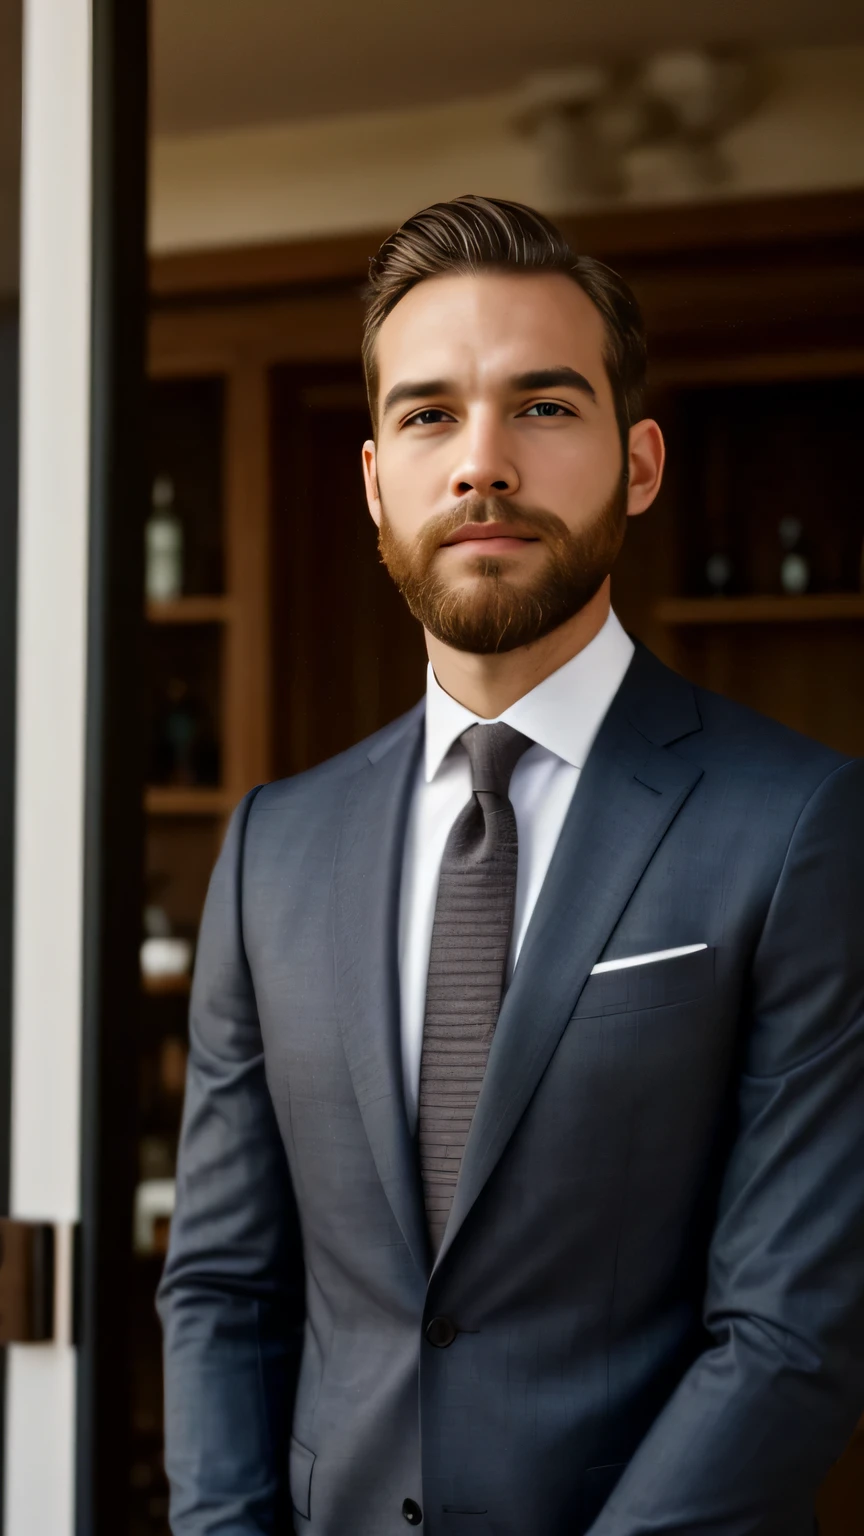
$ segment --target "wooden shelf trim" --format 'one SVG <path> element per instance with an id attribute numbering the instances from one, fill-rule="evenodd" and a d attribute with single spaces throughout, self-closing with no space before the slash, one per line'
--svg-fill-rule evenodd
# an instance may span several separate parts
<path id="1" fill-rule="evenodd" d="M 146 608 L 147 619 L 149 623 L 179 625 L 217 623 L 229 623 L 234 616 L 234 603 L 228 595 L 198 595 L 163 601 L 148 601 Z"/>
<path id="2" fill-rule="evenodd" d="M 189 995 L 191 988 L 191 977 L 189 973 L 154 976 L 141 974 L 141 989 L 147 996 L 180 995 Z"/>
<path id="3" fill-rule="evenodd" d="M 805 239 L 848 238 L 864 230 L 864 202 L 857 188 L 850 191 L 789 194 L 763 198 L 748 198 L 581 213 L 577 218 L 560 221 L 576 248 L 607 257 L 637 252 L 656 255 L 684 249 L 721 248 Z M 154 300 L 174 300 L 190 295 L 258 292 L 304 284 L 363 281 L 368 274 L 369 260 L 392 230 L 381 228 L 332 236 L 160 253 L 150 257 L 150 292 Z"/>
<path id="4" fill-rule="evenodd" d="M 864 620 L 864 593 L 838 593 L 834 594 L 806 594 L 799 596 L 760 595 L 723 598 L 671 598 L 658 603 L 653 610 L 656 621 L 670 626 L 818 622 Z"/>
<path id="5" fill-rule="evenodd" d="M 230 792 L 220 788 L 157 786 L 149 786 L 145 791 L 145 809 L 148 814 L 166 816 L 219 816 L 228 814 L 233 808 L 236 798 Z"/>

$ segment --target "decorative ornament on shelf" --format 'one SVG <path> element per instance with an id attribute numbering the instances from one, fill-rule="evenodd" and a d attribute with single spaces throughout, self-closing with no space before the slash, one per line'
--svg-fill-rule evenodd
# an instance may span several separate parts
<path id="1" fill-rule="evenodd" d="M 164 475 L 154 479 L 151 498 L 151 513 L 145 528 L 145 587 L 148 600 L 158 602 L 175 600 L 181 595 L 183 587 L 183 528 L 174 506 L 174 485 L 172 480 Z"/>
<path id="2" fill-rule="evenodd" d="M 191 941 L 185 937 L 173 936 L 149 937 L 143 940 L 140 947 L 140 958 L 141 972 L 146 981 L 163 982 L 169 978 L 186 976 L 190 973 L 193 949 Z"/>
<path id="3" fill-rule="evenodd" d="M 811 577 L 810 564 L 798 546 L 804 531 L 801 520 L 793 516 L 783 516 L 778 525 L 778 534 L 781 546 L 785 552 L 780 562 L 780 582 L 784 593 L 791 595 L 799 595 L 808 589 Z"/>
<path id="4" fill-rule="evenodd" d="M 721 142 L 723 134 L 747 116 L 763 95 L 762 73 L 753 58 L 737 51 L 690 48 L 657 53 L 646 60 L 639 74 L 639 88 L 653 105 L 656 126 L 654 142 L 671 146 L 686 165 L 692 180 L 707 187 L 724 183 L 729 173 Z"/>
<path id="5" fill-rule="evenodd" d="M 715 597 L 722 597 L 726 595 L 733 575 L 733 565 L 729 556 L 722 552 L 715 552 L 708 557 L 705 567 L 705 576 L 712 593 Z"/>
<path id="6" fill-rule="evenodd" d="M 566 69 L 543 71 L 528 78 L 518 95 L 515 119 L 517 130 L 531 137 L 543 167 L 552 203 L 566 203 L 574 194 L 587 193 L 599 196 L 618 196 L 626 189 L 622 155 L 646 133 L 643 103 L 632 95 L 630 71 L 613 70 L 597 64 L 587 64 Z"/>
<path id="7" fill-rule="evenodd" d="M 764 94 L 763 76 L 755 58 L 733 50 L 689 49 L 668 51 L 610 66 L 592 63 L 530 75 L 517 95 L 513 122 L 518 131 L 531 137 L 542 165 L 549 206 L 560 209 L 581 201 L 625 196 L 630 188 L 632 152 L 647 148 L 664 150 L 678 164 L 686 182 L 697 189 L 721 183 L 729 173 L 721 143 L 723 134 L 749 114 Z"/>
<path id="8" fill-rule="evenodd" d="M 189 939 L 175 935 L 168 912 L 156 895 L 152 892 L 143 909 L 143 937 L 140 947 L 140 969 L 145 983 L 160 984 L 171 978 L 188 975 L 191 968 L 193 945 Z M 159 887 L 166 883 L 166 876 L 159 874 L 150 875 L 150 886 Z"/>
<path id="9" fill-rule="evenodd" d="M 175 1178 L 152 1178 L 143 1180 L 137 1185 L 134 1203 L 134 1250 L 140 1255 L 154 1255 L 163 1256 L 167 1250 L 171 1219 L 175 1203 Z"/>

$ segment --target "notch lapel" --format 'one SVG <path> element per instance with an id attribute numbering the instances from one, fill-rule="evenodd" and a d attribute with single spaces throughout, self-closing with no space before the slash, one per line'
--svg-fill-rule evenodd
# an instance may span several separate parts
<path id="1" fill-rule="evenodd" d="M 533 913 L 496 1028 L 447 1227 L 435 1263 L 438 1268 L 498 1162 L 549 1063 L 574 1010 L 583 987 L 653 853 L 702 774 L 702 769 L 661 746 L 701 728 L 692 688 L 640 645 L 587 759 Z"/>
<path id="2" fill-rule="evenodd" d="M 370 750 L 369 761 L 352 779 L 345 801 L 334 869 L 334 943 L 337 1001 L 343 1045 L 364 1125 L 381 1182 L 409 1249 L 425 1276 L 429 1272 L 429 1253 L 419 1168 L 405 1108 L 401 1050 L 398 957 L 399 892 L 405 834 L 412 789 L 422 747 L 425 706 L 423 700 L 405 718 L 402 731 L 391 741 Z"/>

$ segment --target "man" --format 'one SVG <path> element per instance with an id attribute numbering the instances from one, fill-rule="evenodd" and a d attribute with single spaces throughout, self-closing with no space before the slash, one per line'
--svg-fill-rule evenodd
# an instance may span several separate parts
<path id="1" fill-rule="evenodd" d="M 175 1536 L 243 1536 L 291 1529 L 314 1536 L 394 1536 L 408 1524 L 451 1536 L 810 1536 L 815 1489 L 864 1408 L 864 767 L 682 680 L 626 635 L 610 609 L 610 573 L 628 521 L 657 496 L 664 458 L 660 430 L 639 412 L 646 354 L 637 304 L 613 272 L 573 253 L 546 219 L 519 206 L 472 196 L 424 210 L 387 241 L 372 266 L 364 355 L 375 436 L 362 448 L 367 497 L 385 563 L 427 635 L 427 696 L 405 717 L 312 772 L 253 791 L 236 811 L 207 897 L 193 990 L 189 1076 L 171 1246 L 158 1301 L 166 1332 L 167 1456 Z"/>

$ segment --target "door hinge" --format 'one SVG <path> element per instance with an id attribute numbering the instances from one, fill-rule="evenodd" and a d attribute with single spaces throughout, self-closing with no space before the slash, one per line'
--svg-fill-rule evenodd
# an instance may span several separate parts
<path id="1" fill-rule="evenodd" d="M 77 1227 L 71 1223 L 61 1224 L 0 1218 L 0 1345 L 15 1343 L 73 1342 L 73 1294 Z"/>

